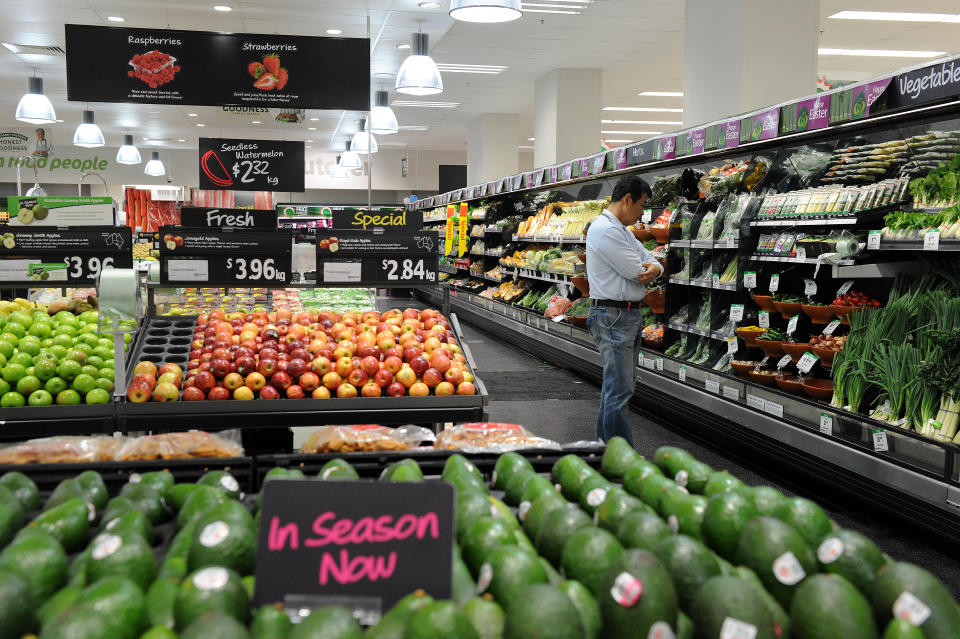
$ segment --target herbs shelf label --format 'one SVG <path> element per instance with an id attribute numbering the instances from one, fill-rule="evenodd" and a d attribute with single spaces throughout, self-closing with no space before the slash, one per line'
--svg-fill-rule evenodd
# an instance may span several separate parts
<path id="1" fill-rule="evenodd" d="M 770 276 L 769 289 L 770 293 L 777 293 L 779 286 L 780 274 L 774 274 Z"/>
<path id="2" fill-rule="evenodd" d="M 745 271 L 743 281 L 745 288 L 750 289 L 756 288 L 757 283 L 757 279 L 756 272 L 752 271 Z"/>
<path id="3" fill-rule="evenodd" d="M 804 374 L 808 374 L 819 358 L 815 355 L 809 352 L 805 352 L 798 362 L 797 367 L 800 372 Z"/>

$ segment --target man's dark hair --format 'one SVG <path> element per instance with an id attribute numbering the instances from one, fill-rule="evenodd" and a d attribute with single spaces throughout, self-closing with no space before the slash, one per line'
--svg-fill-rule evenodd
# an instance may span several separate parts
<path id="1" fill-rule="evenodd" d="M 43 133 L 45 136 L 45 130 L 42 128 L 37 128 L 35 131 L 35 133 Z"/>
<path id="2" fill-rule="evenodd" d="M 644 180 L 638 176 L 634 175 L 629 175 L 621 178 L 616 184 L 613 190 L 611 202 L 620 202 L 627 194 L 631 195 L 634 202 L 638 201 L 644 194 L 649 198 L 653 197 L 650 185 Z"/>

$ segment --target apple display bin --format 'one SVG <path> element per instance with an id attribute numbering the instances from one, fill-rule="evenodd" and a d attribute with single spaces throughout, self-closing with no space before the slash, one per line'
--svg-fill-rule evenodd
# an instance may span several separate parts
<path id="1" fill-rule="evenodd" d="M 475 375 L 477 393 L 471 396 L 383 397 L 369 397 L 319 399 L 237 400 L 187 402 L 181 401 L 132 403 L 125 396 L 116 406 L 116 430 L 166 432 L 195 429 L 214 431 L 241 428 L 284 428 L 294 426 L 342 425 L 372 423 L 385 425 L 455 423 L 484 421 L 487 410 L 487 392 L 475 371 L 472 357 L 455 321 L 452 317 L 451 324 L 467 360 L 468 370 Z M 138 361 L 148 360 L 158 364 L 171 361 L 186 369 L 196 317 L 178 316 L 145 319 L 142 335 L 129 357 L 128 376 Z"/>

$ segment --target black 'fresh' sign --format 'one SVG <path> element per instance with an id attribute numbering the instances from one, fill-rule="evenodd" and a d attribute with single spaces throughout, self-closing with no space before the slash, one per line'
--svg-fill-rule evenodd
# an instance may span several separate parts
<path id="1" fill-rule="evenodd" d="M 181 210 L 181 226 L 186 227 L 259 229 L 275 229 L 277 225 L 277 216 L 274 210 L 241 209 L 237 208 L 216 208 L 183 206 Z"/>

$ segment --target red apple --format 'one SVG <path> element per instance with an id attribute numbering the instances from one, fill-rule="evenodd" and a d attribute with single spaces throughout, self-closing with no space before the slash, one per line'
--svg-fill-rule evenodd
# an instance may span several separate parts
<path id="1" fill-rule="evenodd" d="M 172 373 L 177 376 L 182 376 L 183 372 L 180 366 L 174 363 L 165 363 L 157 369 L 158 376 L 167 373 Z"/>
<path id="2" fill-rule="evenodd" d="M 308 371 L 299 376 L 298 382 L 299 386 L 307 393 L 311 392 L 320 386 L 320 378 L 315 372 Z"/>
<path id="3" fill-rule="evenodd" d="M 381 388 L 385 388 L 393 382 L 394 374 L 385 368 L 376 371 L 373 377 L 373 381 L 378 384 Z"/>
<path id="4" fill-rule="evenodd" d="M 381 396 L 382 392 L 381 386 L 372 381 L 363 385 L 361 389 L 361 395 L 364 397 L 377 397 Z"/>
<path id="5" fill-rule="evenodd" d="M 444 374 L 444 379 L 449 382 L 456 386 L 457 386 L 464 381 L 462 369 L 458 368 L 450 367 Z"/>
<path id="6" fill-rule="evenodd" d="M 222 379 L 228 374 L 232 372 L 231 362 L 222 358 L 218 358 L 211 361 L 211 372 L 217 377 Z"/>
<path id="7" fill-rule="evenodd" d="M 405 368 L 401 368 L 395 375 L 395 379 L 409 389 L 417 380 L 417 376 L 412 368 L 407 367 Z"/>
<path id="8" fill-rule="evenodd" d="M 344 379 L 348 376 L 353 369 L 352 359 L 348 357 L 342 357 L 337 359 L 335 367 L 336 372 Z"/>
<path id="9" fill-rule="evenodd" d="M 418 356 L 409 362 L 411 368 L 414 372 L 418 376 L 422 375 L 431 365 L 426 359 L 421 356 Z"/>
<path id="10" fill-rule="evenodd" d="M 148 401 L 151 397 L 152 391 L 152 387 L 142 381 L 138 381 L 135 379 L 131 381 L 128 387 L 127 396 L 129 400 L 134 403 L 143 403 Z"/>
<path id="11" fill-rule="evenodd" d="M 141 382 L 147 385 L 150 392 L 152 393 L 153 389 L 158 381 L 155 376 L 144 374 L 136 374 L 131 380 L 131 385 L 135 382 Z"/>
<path id="12" fill-rule="evenodd" d="M 161 383 L 170 383 L 179 389 L 182 383 L 182 378 L 179 374 L 171 372 L 165 372 L 159 376 L 157 380 L 159 385 Z"/>
<path id="13" fill-rule="evenodd" d="M 449 396 L 454 394 L 456 389 L 454 385 L 447 381 L 445 381 L 438 384 L 434 390 L 435 394 L 438 396 Z"/>
<path id="14" fill-rule="evenodd" d="M 311 393 L 311 397 L 314 399 L 328 399 L 331 397 L 330 392 L 328 388 L 324 386 L 320 386 Z"/>
<path id="15" fill-rule="evenodd" d="M 336 390 L 342 383 L 342 377 L 337 373 L 332 371 L 325 374 L 322 378 L 322 384 L 329 390 Z"/>
<path id="16" fill-rule="evenodd" d="M 273 385 L 268 385 L 259 390 L 259 398 L 263 400 L 275 400 L 280 398 L 280 393 Z"/>
<path id="17" fill-rule="evenodd" d="M 436 388 L 440 383 L 444 381 L 444 375 L 434 368 L 428 368 L 422 375 L 422 380 L 429 388 Z"/>
<path id="18" fill-rule="evenodd" d="M 322 356 L 317 356 L 311 363 L 311 371 L 322 377 L 332 370 L 332 364 L 329 358 Z"/>
<path id="19" fill-rule="evenodd" d="M 398 345 L 383 351 L 384 358 L 395 357 L 401 360 L 403 359 L 403 352 L 404 350 L 402 346 Z"/>
<path id="20" fill-rule="evenodd" d="M 179 398 L 179 388 L 170 382 L 166 381 L 158 382 L 152 393 L 152 399 L 157 402 L 170 401 L 177 401 Z"/>
<path id="21" fill-rule="evenodd" d="M 293 378 L 297 378 L 305 372 L 307 371 L 308 367 L 307 361 L 297 358 L 291 358 L 287 364 L 286 372 Z"/>
<path id="22" fill-rule="evenodd" d="M 444 373 L 450 368 L 451 364 L 450 358 L 440 354 L 436 354 L 431 358 L 431 363 L 433 367 Z"/>
<path id="23" fill-rule="evenodd" d="M 207 399 L 213 401 L 219 401 L 226 400 L 230 398 L 230 393 L 227 389 L 222 386 L 216 386 L 210 390 L 207 395 Z"/>
<path id="24" fill-rule="evenodd" d="M 473 383 L 469 382 L 463 382 L 457 386 L 457 395 L 475 395 L 475 387 Z"/>
<path id="25" fill-rule="evenodd" d="M 216 384 L 216 377 L 209 371 L 203 371 L 201 370 L 196 373 L 194 377 L 194 385 L 199 389 L 205 392 L 207 392 L 213 388 Z"/>
<path id="26" fill-rule="evenodd" d="M 300 359 L 305 362 L 309 362 L 313 359 L 313 355 L 305 348 L 298 348 L 289 351 L 290 357 L 292 359 Z"/>
<path id="27" fill-rule="evenodd" d="M 238 373 L 232 372 L 223 377 L 223 383 L 224 387 L 231 391 L 232 391 L 244 385 L 244 377 Z"/>
<path id="28" fill-rule="evenodd" d="M 298 385 L 292 385 L 286 388 L 286 397 L 289 399 L 304 399 L 306 396 L 303 389 Z"/>
<path id="29" fill-rule="evenodd" d="M 361 369 L 354 369 L 347 375 L 347 382 L 358 388 L 360 388 L 369 381 L 369 375 Z"/>
<path id="30" fill-rule="evenodd" d="M 245 376 L 257 370 L 257 363 L 253 356 L 246 355 L 242 355 L 237 357 L 234 363 L 236 367 L 236 372 Z"/>
<path id="31" fill-rule="evenodd" d="M 266 359 L 276 359 L 279 353 L 277 349 L 270 347 L 263 346 L 259 352 L 259 356 L 261 360 Z"/>
<path id="32" fill-rule="evenodd" d="M 401 369 L 403 362 L 399 357 L 393 356 L 389 356 L 384 361 L 384 368 L 394 375 Z"/>
<path id="33" fill-rule="evenodd" d="M 414 382 L 409 388 L 409 394 L 412 396 L 429 396 L 430 390 L 428 386 L 422 382 Z"/>
<path id="34" fill-rule="evenodd" d="M 157 366 L 152 362 L 144 360 L 137 363 L 134 369 L 134 376 L 144 374 L 153 377 L 157 377 Z"/>
<path id="35" fill-rule="evenodd" d="M 369 376 L 374 376 L 380 369 L 380 363 L 379 358 L 371 356 L 362 357 L 361 364 L 361 369 Z"/>
<path id="36" fill-rule="evenodd" d="M 279 390 L 285 390 L 292 385 L 292 380 L 290 375 L 284 371 L 276 371 L 269 380 L 271 385 L 275 386 Z"/>
<path id="37" fill-rule="evenodd" d="M 260 389 L 264 388 L 266 384 L 266 380 L 264 376 L 258 372 L 254 371 L 246 375 L 244 382 L 246 386 L 255 391 L 259 391 Z"/>
<path id="38" fill-rule="evenodd" d="M 195 386 L 189 386 L 184 389 L 182 397 L 183 401 L 202 401 L 206 399 L 206 396 L 204 392 Z"/>
<path id="39" fill-rule="evenodd" d="M 277 370 L 277 360 L 274 359 L 264 358 L 261 353 L 261 358 L 258 365 L 257 371 L 262 374 L 265 378 L 269 379 Z"/>
<path id="40" fill-rule="evenodd" d="M 356 387 L 351 384 L 347 383 L 342 383 L 337 389 L 337 398 L 353 398 L 357 397 L 357 391 Z"/>

